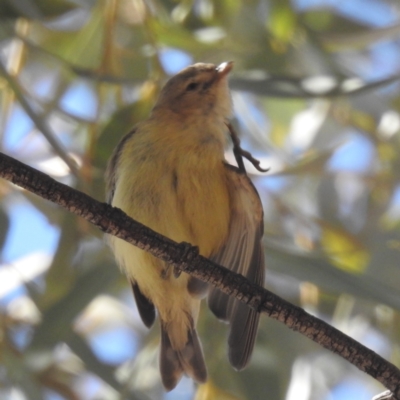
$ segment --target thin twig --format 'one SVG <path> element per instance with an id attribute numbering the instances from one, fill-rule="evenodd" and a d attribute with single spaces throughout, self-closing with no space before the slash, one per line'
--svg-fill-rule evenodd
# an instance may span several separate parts
<path id="1" fill-rule="evenodd" d="M 293 78 L 285 76 L 272 76 L 260 79 L 240 78 L 234 78 L 230 79 L 230 87 L 235 90 L 241 90 L 269 97 L 284 98 L 314 99 L 323 98 L 335 98 L 345 96 L 357 96 L 389 85 L 400 81 L 400 75 L 396 75 L 372 82 L 364 82 L 359 86 L 347 89 L 344 88 L 347 82 L 351 82 L 351 79 L 339 80 L 334 76 L 331 77 L 338 81 L 332 88 L 322 92 L 309 90 L 303 86 L 305 78 Z"/>
<path id="2" fill-rule="evenodd" d="M 49 127 L 36 113 L 22 92 L 17 81 L 7 71 L 0 59 L 0 75 L 6 80 L 16 97 L 21 106 L 29 117 L 52 147 L 57 155 L 63 160 L 75 176 L 79 178 L 80 177 L 80 173 L 75 162 L 67 153 L 63 147 L 58 141 Z"/>

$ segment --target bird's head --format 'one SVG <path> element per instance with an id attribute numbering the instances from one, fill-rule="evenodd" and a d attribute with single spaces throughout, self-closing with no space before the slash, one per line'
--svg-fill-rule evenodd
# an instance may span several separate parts
<path id="1" fill-rule="evenodd" d="M 198 63 L 190 66 L 184 69 L 170 79 L 163 88 L 161 92 L 158 100 L 154 108 L 154 112 L 163 112 L 167 111 L 175 113 L 183 117 L 188 116 L 197 116 L 201 117 L 216 116 L 226 119 L 230 117 L 232 113 L 232 103 L 228 85 L 228 75 L 233 66 L 233 62 L 225 62 L 217 66 L 213 64 Z"/>

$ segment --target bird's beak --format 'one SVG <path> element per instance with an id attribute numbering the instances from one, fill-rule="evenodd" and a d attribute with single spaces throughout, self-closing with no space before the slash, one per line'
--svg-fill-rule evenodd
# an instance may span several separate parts
<path id="1" fill-rule="evenodd" d="M 216 69 L 216 70 L 218 73 L 218 80 L 222 79 L 223 77 L 227 76 L 232 69 L 234 64 L 233 61 L 227 61 L 229 62 L 224 62 L 219 65 Z"/>

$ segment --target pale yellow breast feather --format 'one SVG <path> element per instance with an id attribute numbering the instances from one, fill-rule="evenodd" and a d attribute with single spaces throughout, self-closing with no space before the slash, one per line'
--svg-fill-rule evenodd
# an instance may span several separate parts
<path id="1" fill-rule="evenodd" d="M 113 200 L 113 205 L 125 211 L 128 215 L 156 231 L 178 242 L 184 241 L 199 246 L 201 254 L 209 257 L 221 246 L 227 235 L 229 224 L 229 196 L 223 162 L 223 126 L 211 128 L 211 133 L 207 134 L 207 127 L 195 131 L 182 129 L 149 120 L 140 128 L 124 146 L 118 168 L 116 189 Z M 120 251 L 120 261 L 130 275 L 137 275 L 133 260 L 127 260 L 127 252 Z M 134 252 L 129 252 L 129 257 L 132 258 Z"/>

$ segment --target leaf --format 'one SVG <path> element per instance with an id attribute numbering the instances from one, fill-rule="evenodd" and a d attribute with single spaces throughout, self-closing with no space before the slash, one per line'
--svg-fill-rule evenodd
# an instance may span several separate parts
<path id="1" fill-rule="evenodd" d="M 322 42 L 331 50 L 335 50 L 335 51 L 358 47 L 365 47 L 382 40 L 388 40 L 392 38 L 397 37 L 400 31 L 400 25 L 396 24 L 396 25 L 380 28 L 358 30 L 358 32 L 350 32 L 346 33 L 339 31 L 336 33 L 328 33 L 321 35 Z"/>
<path id="2" fill-rule="evenodd" d="M 289 166 L 283 170 L 276 174 L 271 174 L 270 176 L 288 175 L 292 176 L 304 174 L 315 174 L 320 175 L 324 174 L 324 169 L 327 162 L 332 155 L 336 148 L 332 148 L 327 150 L 317 152 L 312 150 L 307 153 L 293 166 Z"/>
<path id="3" fill-rule="evenodd" d="M 69 292 L 51 307 L 43 313 L 43 319 L 41 324 L 36 330 L 31 344 L 31 348 L 37 348 L 53 346 L 57 343 L 70 337 L 72 330 L 72 322 L 83 309 L 95 296 L 105 291 L 119 276 L 117 268 L 113 267 L 111 260 L 101 263 L 82 274 L 74 283 Z"/>
<path id="4" fill-rule="evenodd" d="M 210 49 L 210 45 L 201 42 L 197 40 L 193 33 L 193 32 L 186 30 L 183 26 L 169 23 L 158 18 L 154 18 L 149 20 L 149 26 L 151 30 L 157 37 L 160 42 L 164 45 L 177 48 L 188 51 L 198 51 L 208 49 Z"/>
<path id="5" fill-rule="evenodd" d="M 300 280 L 314 283 L 328 292 L 335 293 L 347 293 L 373 302 L 385 304 L 400 311 L 400 299 L 398 295 L 398 289 L 391 287 L 378 279 L 376 276 L 367 274 L 352 274 L 331 264 L 328 259 L 324 259 L 312 253 L 299 252 L 294 249 L 282 248 L 269 241 L 266 244 L 266 257 L 268 268 L 281 275 L 286 275 Z"/>
<path id="6" fill-rule="evenodd" d="M 42 13 L 43 17 L 47 18 L 51 18 L 58 17 L 62 15 L 77 9 L 79 6 L 78 4 L 69 0 L 35 0 Z M 17 3 L 17 1 L 13 0 L 13 3 Z"/>
<path id="7" fill-rule="evenodd" d="M 4 378 L 10 381 L 15 385 L 18 385 L 27 396 L 32 400 L 42 400 L 42 388 L 39 383 L 35 374 L 27 364 L 27 361 L 25 356 L 18 353 L 15 348 L 5 341 L 2 344 L 1 360 L 5 375 Z"/>
<path id="8" fill-rule="evenodd" d="M 104 47 L 103 39 L 105 27 L 104 12 L 100 1 L 89 15 L 88 21 L 81 27 L 68 31 L 51 29 L 43 25 L 36 27 L 37 33 L 43 37 L 41 46 L 44 50 L 74 66 L 82 68 L 88 68 L 97 69 L 101 63 Z"/>
<path id="9" fill-rule="evenodd" d="M 366 248 L 357 238 L 338 226 L 333 226 L 321 221 L 322 234 L 321 237 L 321 243 L 325 251 L 333 264 L 341 269 L 354 273 L 362 273 L 366 268 L 370 259 L 369 251 Z"/>
<path id="10" fill-rule="evenodd" d="M 121 388 L 119 382 L 115 379 L 114 374 L 114 370 L 112 367 L 105 365 L 99 361 L 85 340 L 75 333 L 74 333 L 68 338 L 67 343 L 68 345 L 75 354 L 83 361 L 85 365 L 88 370 L 94 373 L 106 382 L 112 387 L 118 390 Z"/>
<path id="11" fill-rule="evenodd" d="M 268 26 L 271 32 L 276 39 L 283 43 L 287 43 L 291 41 L 294 35 L 296 26 L 296 15 L 293 10 L 290 6 L 286 1 L 279 1 L 281 2 L 276 2 L 272 5 L 268 20 Z"/>
<path id="12" fill-rule="evenodd" d="M 0 0 L 0 19 L 14 19 L 22 17 L 33 19 L 41 20 L 58 17 L 78 8 L 78 5 L 68 0 L 35 0 L 37 1 L 29 0 Z"/>
<path id="13" fill-rule="evenodd" d="M 112 151 L 123 137 L 133 128 L 136 123 L 148 117 L 151 109 L 154 104 L 157 91 L 157 87 L 151 82 L 146 82 L 142 88 L 142 95 L 139 101 L 136 102 L 123 107 L 116 111 L 114 114 L 103 128 L 97 142 L 96 151 L 94 162 L 95 165 L 104 168 L 108 159 L 110 158 Z"/>
<path id="14" fill-rule="evenodd" d="M 58 246 L 49 270 L 46 276 L 46 291 L 38 300 L 39 308 L 48 308 L 66 295 L 71 288 L 76 277 L 76 271 L 71 270 L 70 266 L 77 251 L 80 235 L 76 235 L 78 221 L 74 216 L 64 215 L 64 221 L 60 223 L 61 235 Z"/>

